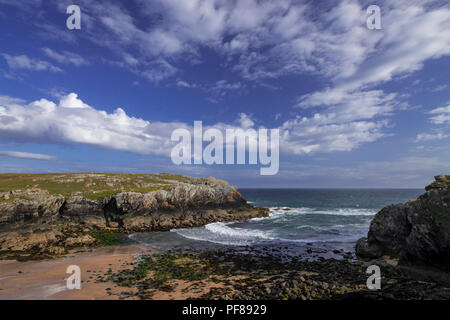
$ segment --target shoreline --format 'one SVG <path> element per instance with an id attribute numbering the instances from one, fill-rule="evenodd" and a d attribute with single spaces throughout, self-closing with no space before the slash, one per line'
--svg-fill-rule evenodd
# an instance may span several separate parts
<path id="1" fill-rule="evenodd" d="M 443 215 L 419 210 L 422 205 L 429 204 L 438 211 L 447 212 L 445 204 L 435 200 L 435 194 L 446 195 L 446 179 L 438 176 L 435 183 L 426 188 L 427 193 L 415 200 L 402 204 L 386 206 L 376 214 L 371 223 L 367 238 L 360 238 L 356 243 L 351 239 L 332 236 L 303 239 L 292 239 L 282 236 L 276 241 L 251 242 L 247 245 L 227 245 L 223 243 L 231 232 L 221 225 L 216 241 L 170 232 L 156 232 L 161 230 L 202 225 L 219 221 L 246 221 L 250 218 L 268 217 L 270 208 L 250 206 L 237 190 L 216 180 L 201 180 L 202 184 L 174 188 L 169 196 L 177 198 L 178 209 L 159 202 L 159 196 L 169 197 L 166 191 L 142 194 L 134 193 L 120 193 L 104 204 L 106 224 L 98 228 L 88 219 L 95 218 L 91 214 L 84 216 L 76 209 L 80 220 L 65 217 L 59 213 L 54 220 L 35 222 L 28 224 L 11 224 L 11 229 L 3 237 L 3 252 L 26 252 L 27 247 L 38 252 L 29 258 L 48 257 L 53 260 L 19 262 L 11 260 L 0 261 L 0 299 L 113 299 L 184 300 L 188 299 L 271 300 L 299 299 L 304 300 L 357 299 L 450 299 L 450 275 L 435 268 L 443 266 L 421 258 L 406 260 L 404 240 L 392 248 L 381 241 L 387 236 L 402 239 L 411 233 L 417 244 L 414 248 L 429 252 L 430 247 L 422 247 L 420 228 L 407 228 L 404 224 L 409 219 L 417 225 L 444 233 L 445 221 Z M 216 188 L 229 191 L 231 203 L 240 204 L 233 209 L 208 208 L 208 195 Z M 67 269 L 71 264 L 81 268 L 81 290 L 66 289 Z M 381 289 L 371 291 L 367 284 L 374 265 L 378 266 Z M 307 218 L 284 223 L 314 228 Z M 138 234 L 118 246 L 118 229 L 121 234 Z M 203 205 L 194 209 L 182 210 L 184 200 Z M 184 193 L 191 190 L 203 192 L 201 199 Z M 404 208 L 423 213 L 407 217 Z M 116 222 L 119 226 L 111 228 L 108 224 L 108 215 Z M 250 232 L 242 224 L 237 227 L 241 233 Z M 345 212 L 341 217 L 354 216 L 353 212 Z M 434 228 L 436 219 L 442 222 L 438 229 Z M 318 213 L 322 217 L 330 214 L 325 210 Z M 157 201 L 155 206 L 149 205 L 148 199 Z M 280 201 L 293 199 L 280 195 Z M 284 211 L 291 211 L 291 207 L 279 208 Z M 345 218 L 355 224 L 355 218 Z M 341 221 L 331 220 L 332 226 Z M 309 197 L 313 204 L 318 199 Z M 22 204 L 22 199 L 12 205 Z M 99 245 L 103 247 L 90 249 Z"/>
<path id="2" fill-rule="evenodd" d="M 259 250 L 250 248 L 247 255 L 234 249 L 198 252 L 186 251 L 174 251 L 158 252 L 146 245 L 133 243 L 115 246 L 102 247 L 82 252 L 71 253 L 64 257 L 51 260 L 21 262 L 13 260 L 0 260 L 0 300 L 135 300 L 139 299 L 158 300 L 183 300 L 190 299 L 223 300 L 298 299 L 302 300 L 383 299 L 450 299 L 450 283 L 444 284 L 433 280 L 405 274 L 405 269 L 396 267 L 397 261 L 386 258 L 377 261 L 365 262 L 345 258 L 341 260 L 320 258 L 313 261 L 298 259 L 284 261 L 275 255 L 266 252 L 264 256 L 257 256 Z M 366 286 L 366 267 L 374 263 L 381 266 L 383 275 L 381 291 L 369 291 Z M 82 290 L 67 290 L 66 285 L 66 268 L 70 265 L 78 265 L 81 269 Z"/>
<path id="3" fill-rule="evenodd" d="M 148 248 L 138 244 L 127 244 L 123 245 L 103 247 L 76 253 L 70 253 L 63 257 L 47 260 L 32 261 L 0 260 L 0 300 L 19 300 L 23 299 L 40 300 L 79 300 L 111 299 L 106 290 L 110 285 L 106 283 L 96 282 L 95 277 L 106 273 L 109 269 L 116 270 L 123 268 L 124 264 L 134 261 L 138 255 L 148 253 Z M 65 272 L 69 265 L 78 265 L 81 270 L 81 274 L 82 286 L 81 290 L 68 290 L 66 287 L 66 277 L 71 276 Z"/>

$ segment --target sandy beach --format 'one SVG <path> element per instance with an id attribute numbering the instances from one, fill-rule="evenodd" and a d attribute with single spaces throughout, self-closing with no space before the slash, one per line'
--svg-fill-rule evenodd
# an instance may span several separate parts
<path id="1" fill-rule="evenodd" d="M 0 300 L 99 300 L 138 299 L 136 288 L 121 288 L 111 281 L 105 281 L 108 275 L 122 270 L 131 269 L 141 255 L 146 255 L 154 253 L 148 246 L 137 244 L 112 246 L 93 249 L 89 251 L 74 253 L 53 260 L 20 262 L 15 260 L 0 260 Z M 210 291 L 211 287 L 224 288 L 224 284 L 216 284 L 205 281 L 198 287 L 191 281 L 175 280 L 170 282 L 174 289 L 169 292 L 160 289 L 152 292 L 151 300 L 181 300 L 198 297 Z M 67 288 L 66 279 L 71 275 L 66 273 L 67 268 L 72 265 L 76 265 L 81 268 L 81 290 L 71 290 Z M 237 276 L 233 279 L 239 280 Z M 123 295 L 124 291 L 128 293 Z"/>
<path id="2" fill-rule="evenodd" d="M 84 300 L 107 299 L 117 299 L 116 295 L 108 294 L 108 290 L 114 292 L 114 287 L 111 283 L 95 281 L 96 277 L 104 274 L 110 269 L 114 271 L 126 268 L 127 264 L 134 261 L 137 256 L 144 253 L 149 253 L 149 249 L 145 246 L 135 245 L 127 245 L 123 246 L 117 246 L 97 248 L 90 251 L 72 254 L 54 260 L 21 262 L 13 260 L 6 260 L 0 261 L 0 300 L 14 299 L 47 300 L 66 300 L 80 299 Z M 71 275 L 66 273 L 67 267 L 71 265 L 78 265 L 81 270 L 82 285 L 80 290 L 69 290 L 66 286 L 66 278 Z"/>

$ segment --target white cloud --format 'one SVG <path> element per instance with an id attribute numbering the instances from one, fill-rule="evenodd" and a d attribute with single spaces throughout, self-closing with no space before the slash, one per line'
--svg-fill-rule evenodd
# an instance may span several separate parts
<path id="1" fill-rule="evenodd" d="M 388 0 L 382 2 L 383 30 L 367 30 L 366 25 L 366 13 L 367 1 L 343 0 L 336 3 L 322 3 L 318 4 L 307 1 L 228 0 L 202 0 L 180 1 L 176 0 L 134 1 L 140 6 L 139 20 L 123 4 L 113 1 L 99 3 L 86 0 L 80 0 L 79 5 L 84 8 L 84 19 L 86 26 L 82 35 L 95 43 L 112 49 L 128 68 L 137 73 L 148 68 L 142 75 L 152 81 L 160 81 L 177 73 L 177 63 L 201 59 L 200 48 L 211 48 L 231 61 L 238 61 L 233 67 L 245 79 L 258 81 L 293 74 L 315 73 L 329 78 L 333 81 L 346 82 L 351 89 L 356 89 L 364 85 L 388 80 L 397 75 L 412 72 L 421 68 L 425 60 L 450 54 L 450 35 L 447 31 L 450 17 L 449 9 L 439 0 L 416 1 Z M 160 58 L 172 66 L 171 71 L 153 75 L 149 64 Z M 57 1 L 61 10 L 65 9 L 67 1 Z"/>
<path id="2" fill-rule="evenodd" d="M 206 100 L 213 103 L 217 103 L 225 97 L 234 91 L 235 94 L 240 93 L 241 90 L 246 88 L 246 85 L 240 82 L 230 82 L 226 80 L 219 80 L 215 82 L 211 83 L 197 83 L 189 82 L 181 80 L 177 80 L 175 84 L 176 86 L 184 88 L 197 89 L 201 89 L 209 95 Z"/>
<path id="3" fill-rule="evenodd" d="M 223 80 L 207 85 L 195 85 L 209 94 L 208 100 L 217 101 L 231 92 L 235 92 L 247 86 L 245 81 L 264 81 L 291 74 L 319 74 L 329 87 L 300 97 L 297 104 L 305 115 L 313 108 L 321 109 L 307 116 L 298 116 L 284 123 L 281 128 L 286 146 L 285 151 L 300 154 L 304 153 L 351 150 L 365 143 L 374 141 L 387 135 L 385 131 L 389 126 L 389 116 L 405 106 L 401 95 L 385 92 L 374 87 L 379 84 L 421 69 L 425 61 L 450 54 L 450 9 L 440 1 L 388 0 L 382 3 L 383 30 L 370 30 L 365 27 L 367 1 L 345 0 L 334 6 L 326 2 L 318 7 L 307 1 L 268 1 L 246 0 L 233 1 L 213 0 L 209 1 L 195 0 L 190 1 L 160 0 L 151 2 L 139 0 L 141 20 L 137 21 L 125 7 L 115 2 L 109 4 L 106 11 L 104 4 L 81 0 L 80 4 L 88 11 L 90 24 L 82 34 L 99 44 L 111 48 L 131 71 L 157 83 L 178 74 L 177 62 L 201 59 L 200 49 L 205 48 L 215 51 L 225 58 L 230 69 L 239 73 L 245 80 L 232 83 Z M 436 112 L 431 119 L 435 123 L 448 124 L 448 112 L 442 110 Z M 177 86 L 192 87 L 188 82 L 178 81 Z"/>
<path id="4" fill-rule="evenodd" d="M 317 92 L 301 97 L 298 106 L 303 108 L 318 107 L 327 107 L 327 112 L 332 115 L 335 120 L 346 121 L 365 119 L 370 119 L 382 115 L 390 115 L 394 108 L 397 96 L 396 94 L 386 94 L 380 90 L 373 90 L 367 91 L 357 90 L 348 92 L 339 88 L 327 89 L 321 92 Z"/>
<path id="5" fill-rule="evenodd" d="M 440 133 L 430 133 L 432 134 L 426 133 L 421 133 L 423 134 L 418 134 L 415 140 L 415 142 L 431 141 L 436 140 L 442 140 L 447 138 L 450 137 L 450 134 Z"/>
<path id="6" fill-rule="evenodd" d="M 150 122 L 146 120 L 129 116 L 122 108 L 118 108 L 112 113 L 96 109 L 80 100 L 74 92 L 62 97 L 58 104 L 49 100 L 43 99 L 26 104 L 23 100 L 0 96 L 0 141 L 10 142 L 67 143 L 78 143 L 91 145 L 97 147 L 143 154 L 169 156 L 172 144 L 170 140 L 171 134 L 175 129 L 184 128 L 192 131 L 192 125 L 179 122 Z M 358 147 L 363 143 L 372 142 L 386 135 L 380 131 L 389 124 L 384 120 L 376 121 L 356 121 L 345 123 L 340 123 L 334 119 L 332 114 L 317 114 L 309 118 L 305 117 L 287 121 L 280 128 L 280 146 L 285 153 L 292 154 L 306 154 L 318 152 L 348 151 Z M 234 124 L 217 123 L 204 128 L 215 128 L 223 131 L 228 128 L 238 128 L 247 129 L 255 127 L 255 122 L 251 115 L 240 113 Z"/>
<path id="7" fill-rule="evenodd" d="M 154 61 L 147 66 L 148 69 L 139 73 L 146 78 L 151 82 L 157 83 L 167 78 L 172 76 L 177 73 L 177 68 L 176 68 L 170 64 L 165 60 L 161 59 L 157 59 L 159 60 Z"/>
<path id="8" fill-rule="evenodd" d="M 280 146 L 285 154 L 294 154 L 298 155 L 311 154 L 318 152 L 324 153 L 338 151 L 350 151 L 360 146 L 361 144 L 375 141 L 387 135 L 383 131 L 389 124 L 386 120 L 374 121 L 357 121 L 340 123 L 331 121 L 330 115 L 315 114 L 312 118 L 300 117 L 285 122 L 280 129 Z"/>
<path id="9" fill-rule="evenodd" d="M 239 116 L 239 121 L 238 119 L 241 128 L 246 129 L 253 127 L 255 123 L 254 122 L 249 115 L 248 115 L 244 113 L 240 113 Z"/>
<path id="10" fill-rule="evenodd" d="M 170 149 L 170 134 L 173 129 L 185 126 L 178 123 L 154 123 L 138 118 L 128 116 L 123 109 L 118 108 L 112 113 L 96 109 L 79 100 L 76 94 L 72 93 L 61 98 L 59 104 L 43 99 L 27 104 L 20 100 L 4 97 L 0 99 L 0 140 L 6 141 L 55 143 L 66 142 L 72 142 L 92 145 L 98 147 L 144 154 L 167 155 Z"/>
<path id="11" fill-rule="evenodd" d="M 197 84 L 193 83 L 190 83 L 182 80 L 178 80 L 176 83 L 176 84 L 178 87 L 189 88 L 197 88 Z"/>
<path id="12" fill-rule="evenodd" d="M 23 152 L 7 151 L 0 151 L 0 157 L 5 157 L 20 158 L 25 159 L 44 160 L 52 160 L 57 159 L 54 157 L 49 155 L 32 153 Z"/>
<path id="13" fill-rule="evenodd" d="M 442 107 L 434 109 L 429 112 L 429 114 L 434 115 L 431 117 L 431 121 L 436 124 L 446 124 L 450 125 L 450 105 L 446 106 L 448 107 Z"/>
<path id="14" fill-rule="evenodd" d="M 81 66 L 90 64 L 84 59 L 84 58 L 77 54 L 71 52 L 65 51 L 59 53 L 49 48 L 42 48 L 43 52 L 49 57 L 55 60 L 60 63 L 67 64 L 72 64 L 76 66 Z"/>
<path id="15" fill-rule="evenodd" d="M 440 85 L 436 87 L 431 90 L 433 92 L 439 92 L 444 90 L 448 88 L 450 86 L 448 85 Z"/>
<path id="16" fill-rule="evenodd" d="M 450 137 L 450 132 L 447 131 L 450 127 L 450 106 L 436 108 L 426 113 L 431 114 L 430 120 L 434 125 L 441 126 L 434 129 L 435 132 L 431 133 L 421 133 L 416 136 L 415 142 L 429 141 L 436 140 L 442 140 Z"/>
<path id="17" fill-rule="evenodd" d="M 7 54 L 2 54 L 6 61 L 8 65 L 11 69 L 23 69 L 33 71 L 45 71 L 60 72 L 63 71 L 59 68 L 46 61 L 39 60 L 30 58 L 25 55 L 20 55 L 14 56 Z"/>
<path id="18" fill-rule="evenodd" d="M 209 85 L 205 85 L 204 88 L 209 94 L 209 98 L 213 101 L 217 102 L 232 92 L 237 92 L 242 89 L 246 86 L 240 82 L 238 82 L 232 83 L 226 80 L 220 80 L 213 83 L 215 84 Z"/>

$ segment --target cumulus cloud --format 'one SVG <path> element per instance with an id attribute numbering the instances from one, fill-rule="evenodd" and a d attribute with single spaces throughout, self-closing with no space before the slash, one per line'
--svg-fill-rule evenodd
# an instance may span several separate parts
<path id="1" fill-rule="evenodd" d="M 253 127 L 255 124 L 253 120 L 252 120 L 250 116 L 244 113 L 241 113 L 240 112 L 238 121 L 240 125 L 243 129 L 247 129 Z"/>
<path id="2" fill-rule="evenodd" d="M 9 142 L 67 143 L 78 143 L 90 145 L 97 147 L 142 154 L 169 156 L 173 144 L 170 140 L 172 132 L 176 129 L 183 128 L 193 132 L 193 125 L 180 122 L 154 122 L 130 116 L 121 108 L 117 108 L 111 113 L 95 108 L 80 100 L 75 92 L 62 97 L 58 103 L 44 99 L 38 100 L 27 104 L 24 100 L 0 96 L 0 141 Z M 280 130 L 280 147 L 286 154 L 307 154 L 317 152 L 348 151 L 358 147 L 363 143 L 371 142 L 384 136 L 382 129 L 388 125 L 387 121 L 354 121 L 340 124 L 332 114 L 317 114 L 309 118 L 305 117 L 287 121 L 280 128 L 267 128 Z M 221 122 L 204 127 L 204 131 L 210 128 L 218 129 L 224 133 L 226 129 L 256 129 L 254 120 L 251 115 L 240 113 L 237 120 L 229 125 Z"/>
<path id="3" fill-rule="evenodd" d="M 318 4 L 309 1 L 213 0 L 209 1 L 195 0 L 190 1 L 164 0 L 149 1 L 135 0 L 140 6 L 140 20 L 136 19 L 125 7 L 116 2 L 108 2 L 108 11 L 104 3 L 80 0 L 80 5 L 86 9 L 88 24 L 81 35 L 111 49 L 122 60 L 123 66 L 155 83 L 174 76 L 179 72 L 178 63 L 202 60 L 202 49 L 212 50 L 225 58 L 226 66 L 238 73 L 243 79 L 234 83 L 223 80 L 204 85 L 178 81 L 177 86 L 204 89 L 211 101 L 217 101 L 231 92 L 236 92 L 247 86 L 247 81 L 264 81 L 294 74 L 318 74 L 328 84 L 326 89 L 300 96 L 296 104 L 298 115 L 280 126 L 285 151 L 297 154 L 351 150 L 364 143 L 371 142 L 386 136 L 390 116 L 405 105 L 401 95 L 386 92 L 375 87 L 397 77 L 407 75 L 421 69 L 426 61 L 450 55 L 450 11 L 446 2 L 435 0 L 387 0 L 382 3 L 382 30 L 370 30 L 366 28 L 366 1 L 346 0 L 333 4 L 322 2 Z M 437 124 L 449 123 L 447 108 L 433 110 L 431 121 Z M 148 123 L 143 128 L 137 127 L 137 137 L 144 137 L 156 125 Z M 101 112 L 92 108 L 74 108 L 83 111 L 83 117 Z M 59 104 L 54 111 L 70 109 Z M 109 145 L 96 140 L 95 145 Z M 130 139 L 135 142 L 136 136 L 130 134 Z M 59 2 L 62 9 L 67 3 Z M 115 112 L 104 117 L 114 117 Z M 128 147 L 135 150 L 139 147 Z"/>
<path id="4" fill-rule="evenodd" d="M 81 143 L 103 148 L 146 154 L 167 155 L 170 144 L 170 134 L 172 130 L 185 125 L 176 123 L 154 123 L 138 118 L 128 116 L 123 109 L 119 108 L 111 113 L 93 108 L 79 99 L 74 92 L 61 98 L 59 104 L 43 99 L 25 105 L 22 100 L 0 97 L 0 140 L 5 141 L 55 143 L 68 142 Z"/>

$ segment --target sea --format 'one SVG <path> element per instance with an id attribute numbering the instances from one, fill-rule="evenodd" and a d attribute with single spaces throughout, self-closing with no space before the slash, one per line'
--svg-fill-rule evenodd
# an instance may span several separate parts
<path id="1" fill-rule="evenodd" d="M 197 228 L 176 229 L 166 232 L 137 233 L 130 236 L 133 240 L 146 244 L 155 250 L 191 250 L 232 249 L 243 252 L 259 252 L 278 255 L 285 257 L 304 257 L 308 259 L 314 259 L 318 257 L 331 258 L 339 258 L 349 254 L 354 254 L 354 247 L 357 240 L 367 235 L 371 221 L 377 212 L 387 205 L 402 203 L 415 199 L 422 193 L 423 189 L 238 189 L 250 205 L 270 208 L 270 216 L 266 218 L 257 218 L 242 222 L 216 222 Z"/>

